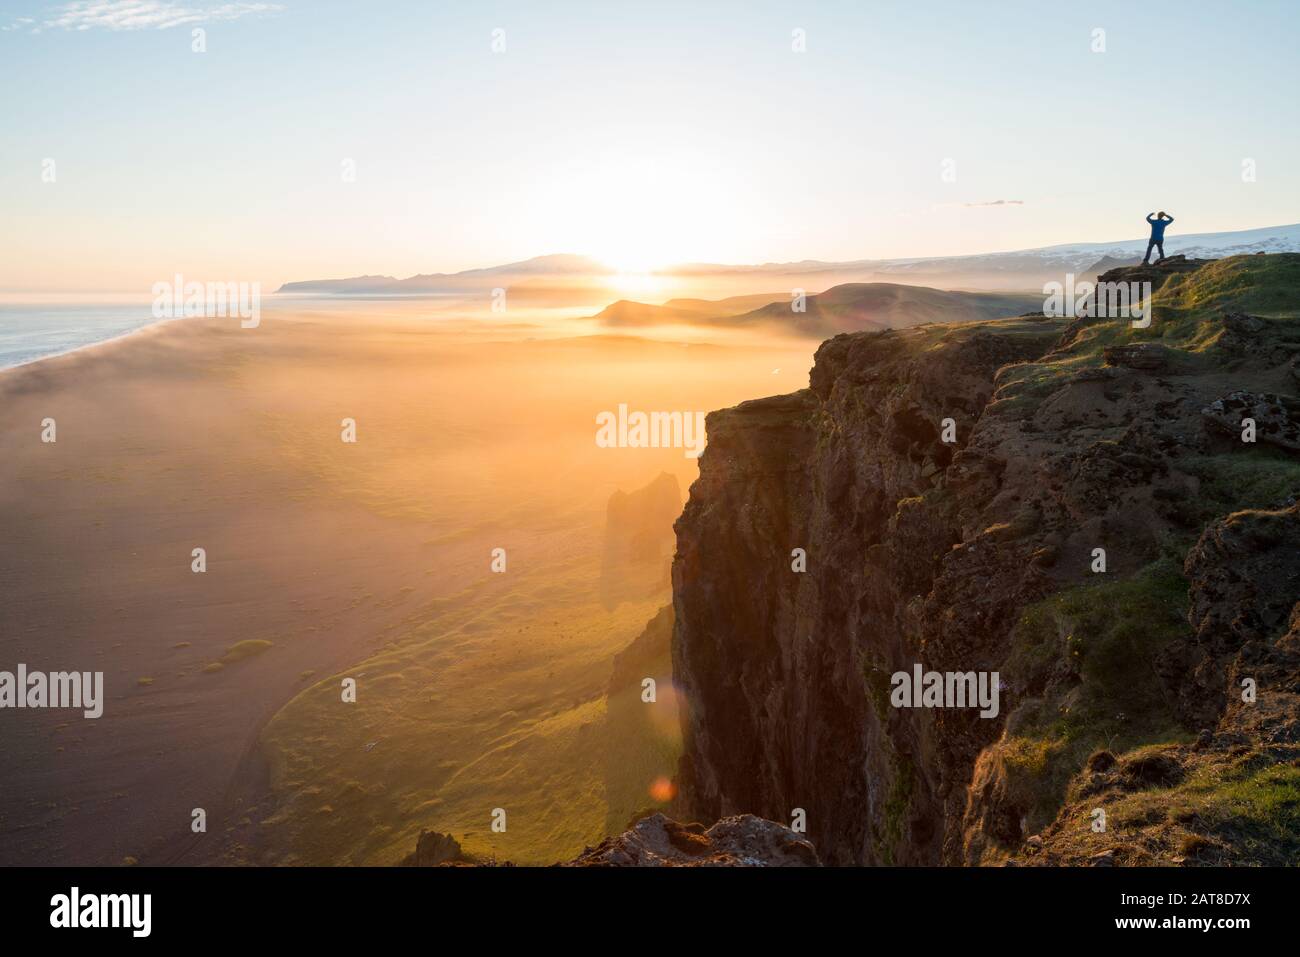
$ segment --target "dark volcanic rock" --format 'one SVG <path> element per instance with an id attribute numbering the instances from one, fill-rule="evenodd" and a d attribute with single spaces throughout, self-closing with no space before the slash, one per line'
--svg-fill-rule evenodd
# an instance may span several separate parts
<path id="1" fill-rule="evenodd" d="M 1107 365 L 1125 367 L 1145 372 L 1161 371 L 1168 368 L 1172 360 L 1171 350 L 1156 343 L 1136 343 L 1134 344 L 1104 347 L 1104 359 Z"/>
<path id="2" fill-rule="evenodd" d="M 1300 399 L 1273 393 L 1260 393 L 1238 390 L 1215 400 L 1202 410 L 1202 414 L 1208 423 L 1224 431 L 1242 435 L 1244 420 L 1249 418 L 1255 421 L 1256 440 L 1291 450 L 1300 450 Z"/>
<path id="3" fill-rule="evenodd" d="M 785 826 L 749 815 L 730 817 L 707 828 L 699 824 L 681 824 L 659 813 L 641 820 L 626 831 L 591 848 L 565 866 L 596 867 L 701 867 L 724 866 L 777 867 L 815 867 L 820 865 L 816 851 L 810 843 Z"/>
<path id="4" fill-rule="evenodd" d="M 964 530 L 957 494 L 922 503 L 950 471 L 972 506 L 994 492 L 1002 479 L 1005 462 L 985 447 L 968 447 L 1002 366 L 1043 354 L 1058 338 L 1062 324 L 1026 321 L 839 336 L 822 344 L 806 392 L 750 403 L 709 415 L 709 442 L 678 529 L 678 551 L 674 566 L 674 673 L 688 700 L 679 786 L 689 815 L 709 821 L 743 811 L 786 821 L 797 807 L 807 811 L 810 838 L 827 862 L 931 863 L 940 859 L 942 803 L 962 800 L 932 750 L 929 715 L 880 707 L 880 682 L 917 661 L 964 660 L 981 635 L 1008 622 L 1022 592 L 1040 578 L 1027 544 L 985 545 L 977 530 Z M 952 740 L 966 762 L 972 761 L 993 725 L 950 718 Z M 922 628 L 909 606 L 924 599 L 941 577 L 947 590 L 946 606 Z M 1033 519 L 1009 502 L 1008 528 L 1019 530 Z M 792 571 L 793 549 L 806 550 L 808 572 Z M 956 442 L 943 442 L 944 419 L 952 419 Z M 972 543 L 958 552 L 952 548 L 969 535 Z M 969 763 L 960 771 L 962 789 L 969 777 Z"/>
<path id="5" fill-rule="evenodd" d="M 1146 266 L 1140 264 L 1115 268 L 1099 274 L 1098 282 L 1151 282 L 1153 291 L 1157 291 L 1170 277 L 1182 273 L 1194 272 L 1214 260 L 1187 259 L 1183 254 L 1177 254 Z"/>
<path id="6" fill-rule="evenodd" d="M 1251 641 L 1272 640 L 1284 631 L 1291 609 L 1300 598 L 1300 505 L 1277 511 L 1240 511 L 1219 520 L 1206 529 L 1187 557 L 1184 570 L 1191 584 L 1189 619 L 1201 644 L 1219 653 L 1235 651 Z"/>
<path id="7" fill-rule="evenodd" d="M 415 852 L 402 861 L 403 866 L 430 867 L 464 863 L 469 863 L 462 852 L 461 846 L 452 835 L 422 830 L 418 838 Z"/>

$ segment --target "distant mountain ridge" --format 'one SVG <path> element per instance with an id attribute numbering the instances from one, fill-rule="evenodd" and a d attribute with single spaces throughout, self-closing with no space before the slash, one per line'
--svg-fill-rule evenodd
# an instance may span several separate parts
<path id="1" fill-rule="evenodd" d="M 857 260 L 838 262 L 814 260 L 746 265 L 738 264 L 689 263 L 657 270 L 659 274 L 684 276 L 783 277 L 800 276 L 823 277 L 823 288 L 854 279 L 966 288 L 1028 290 L 1070 272 L 1083 277 L 1102 259 L 1130 263 L 1145 252 L 1146 237 L 1109 242 L 1071 243 L 1028 249 L 957 256 Z M 331 295 L 423 295 L 481 289 L 513 281 L 614 276 L 618 271 L 589 257 L 571 254 L 552 254 L 501 265 L 447 273 L 420 274 L 403 279 L 374 275 L 283 283 L 277 292 L 286 294 Z M 1226 232 L 1179 234 L 1175 224 L 1166 241 L 1167 252 L 1185 254 L 1190 259 L 1212 259 L 1247 253 L 1300 252 L 1300 223 Z"/>
<path id="2" fill-rule="evenodd" d="M 502 265 L 464 270 L 459 272 L 419 274 L 403 279 L 387 276 L 361 276 L 338 279 L 297 281 L 282 284 L 277 293 L 381 294 L 398 295 L 457 290 L 476 286 L 479 279 L 613 275 L 616 271 L 590 258 L 571 254 L 550 254 Z"/>
<path id="3" fill-rule="evenodd" d="M 675 300 L 661 306 L 621 300 L 609 306 L 591 318 L 609 326 L 636 326 L 678 323 L 732 328 L 775 327 L 820 339 L 844 332 L 910 328 L 926 322 L 965 322 L 1009 317 L 1042 310 L 1042 295 L 981 292 L 951 292 L 923 286 L 874 282 L 842 284 L 804 298 L 802 311 L 796 311 L 791 295 L 769 294 L 735 297 L 717 301 Z"/>

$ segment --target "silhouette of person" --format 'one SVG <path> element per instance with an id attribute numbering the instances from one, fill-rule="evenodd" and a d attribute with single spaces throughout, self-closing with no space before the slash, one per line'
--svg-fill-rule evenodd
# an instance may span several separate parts
<path id="1" fill-rule="evenodd" d="M 1142 265 L 1147 265 L 1153 248 L 1158 249 L 1159 255 L 1157 264 L 1165 259 L 1165 255 L 1163 247 L 1164 231 L 1168 224 L 1174 221 L 1173 217 L 1162 211 L 1155 214 L 1148 214 L 1146 221 L 1151 227 L 1151 233 Z"/>

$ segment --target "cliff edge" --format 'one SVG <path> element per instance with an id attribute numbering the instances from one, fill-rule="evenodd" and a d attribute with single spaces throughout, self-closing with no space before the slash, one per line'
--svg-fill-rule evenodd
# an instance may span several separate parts
<path id="1" fill-rule="evenodd" d="M 678 775 L 681 815 L 706 822 L 746 813 L 787 823 L 801 809 L 820 859 L 828 864 L 1153 863 L 1295 863 L 1300 860 L 1300 743 L 1296 696 L 1300 688 L 1300 512 L 1294 502 L 1300 483 L 1300 254 L 1277 254 L 1111 270 L 1102 281 L 1154 283 L 1153 319 L 1144 327 L 1125 318 L 1032 317 L 837 336 L 819 347 L 807 390 L 711 413 L 701 471 L 675 529 L 673 670 L 683 696 L 684 753 Z M 997 708 L 897 706 L 895 675 L 923 673 L 997 675 Z"/>

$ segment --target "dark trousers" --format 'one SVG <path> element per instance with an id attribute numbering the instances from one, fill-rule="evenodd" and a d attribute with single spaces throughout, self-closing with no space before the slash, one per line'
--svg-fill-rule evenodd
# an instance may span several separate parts
<path id="1" fill-rule="evenodd" d="M 1159 257 L 1157 261 L 1163 260 L 1165 256 L 1163 249 L 1163 239 L 1158 240 L 1153 238 L 1149 240 L 1145 256 L 1144 255 L 1143 265 L 1147 264 L 1153 248 L 1159 249 Z"/>

